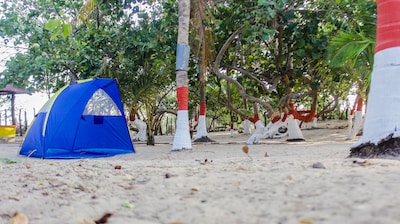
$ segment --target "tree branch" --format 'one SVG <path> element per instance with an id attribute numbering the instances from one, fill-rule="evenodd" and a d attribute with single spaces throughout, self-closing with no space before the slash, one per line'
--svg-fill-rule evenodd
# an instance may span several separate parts
<path id="1" fill-rule="evenodd" d="M 335 110 L 338 104 L 339 100 L 338 101 L 339 95 L 335 95 L 333 100 L 318 113 L 314 116 L 318 118 L 319 117 L 326 113 L 327 113 L 331 112 Z"/>
<path id="2" fill-rule="evenodd" d="M 224 67 L 232 69 L 237 71 L 247 76 L 251 79 L 257 82 L 263 89 L 266 93 L 271 93 L 276 89 L 274 88 L 268 88 L 265 82 L 264 82 L 256 77 L 253 73 L 249 71 L 235 66 L 223 65 Z M 276 87 L 275 82 L 273 86 L 274 87 Z"/>
<path id="3" fill-rule="evenodd" d="M 263 106 L 268 111 L 268 115 L 272 115 L 274 111 L 270 104 L 258 98 L 251 96 L 245 92 L 245 91 L 242 85 L 236 80 L 224 74 L 220 71 L 220 66 L 223 56 L 232 42 L 233 42 L 245 27 L 245 25 L 242 25 L 234 32 L 231 35 L 225 42 L 218 54 L 216 58 L 215 62 L 213 66 L 213 71 L 219 78 L 224 79 L 228 82 L 232 83 L 233 84 L 238 88 L 239 94 L 242 97 L 254 102 L 256 102 Z"/>

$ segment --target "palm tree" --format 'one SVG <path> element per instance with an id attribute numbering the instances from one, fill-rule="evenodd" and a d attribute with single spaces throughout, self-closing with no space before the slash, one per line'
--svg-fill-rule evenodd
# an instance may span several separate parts
<path id="1" fill-rule="evenodd" d="M 374 52 L 375 41 L 373 36 L 375 27 L 367 26 L 366 30 L 355 29 L 359 31 L 346 31 L 342 30 L 337 33 L 330 41 L 328 49 L 328 59 L 330 60 L 330 64 L 334 67 L 341 67 L 349 74 L 353 76 L 356 81 L 355 85 L 357 86 L 357 97 L 355 102 L 358 106 L 356 111 L 353 109 L 349 116 L 349 131 L 347 139 L 353 139 L 363 127 L 363 118 L 362 105 L 366 96 L 372 69 Z M 354 116 L 354 126 L 352 121 Z"/>
<path id="2" fill-rule="evenodd" d="M 205 1 L 192 1 L 192 17 L 191 24 L 194 24 L 191 28 L 194 32 L 196 36 L 194 43 L 194 51 L 198 59 L 199 65 L 199 99 L 200 97 L 199 113 L 196 136 L 194 142 L 215 142 L 211 139 L 208 136 L 206 124 L 206 87 L 207 75 L 212 62 L 213 43 L 212 38 L 212 33 L 210 28 L 205 25 L 205 21 L 214 20 L 209 12 L 209 5 L 213 3 Z"/>
<path id="3" fill-rule="evenodd" d="M 377 0 L 377 28 L 375 54 L 374 64 L 368 98 L 367 110 L 364 125 L 363 134 L 359 141 L 352 145 L 350 152 L 350 157 L 372 157 L 395 156 L 400 155 L 400 141 L 399 139 L 400 133 L 399 129 L 400 125 L 400 110 L 398 102 L 400 77 L 399 74 L 400 52 L 400 15 L 397 11 L 400 6 L 400 0 L 387 1 L 383 0 Z"/>
<path id="4" fill-rule="evenodd" d="M 174 137 L 172 151 L 187 149 L 191 149 L 192 147 L 189 128 L 188 101 L 188 64 L 189 60 L 190 48 L 188 43 L 189 37 L 190 4 L 190 0 L 179 0 L 179 22 L 177 47 L 176 72 L 176 92 L 178 103 L 178 107 L 176 129 L 175 135 Z"/>

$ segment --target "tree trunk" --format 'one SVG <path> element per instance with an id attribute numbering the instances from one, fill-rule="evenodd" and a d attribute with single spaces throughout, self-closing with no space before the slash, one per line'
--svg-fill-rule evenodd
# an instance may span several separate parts
<path id="1" fill-rule="evenodd" d="M 246 118 L 242 117 L 240 118 L 242 118 L 243 134 L 248 135 L 251 133 L 250 126 L 250 120 Z M 248 110 L 247 99 L 244 98 L 243 101 L 243 106 L 245 110 Z"/>
<path id="2" fill-rule="evenodd" d="M 375 54 L 375 58 L 372 75 L 369 95 L 368 96 L 367 106 L 362 137 L 359 141 L 352 145 L 350 152 L 350 157 L 375 157 L 400 156 L 400 130 L 400 112 L 399 99 L 400 91 L 399 87 L 400 81 L 399 68 L 400 60 L 400 15 L 398 11 L 400 8 L 400 0 L 393 0 L 389 1 L 383 0 L 377 0 L 377 30 Z"/>
<path id="3" fill-rule="evenodd" d="M 150 100 L 146 100 L 145 103 L 147 119 L 147 145 L 151 145 L 153 146 L 155 145 L 154 128 L 154 118 L 155 120 L 154 114 L 155 102 L 153 102 Z"/>
<path id="4" fill-rule="evenodd" d="M 176 67 L 176 91 L 178 103 L 178 108 L 176 128 L 175 136 L 174 137 L 172 151 L 177 151 L 185 149 L 192 149 L 189 126 L 188 105 L 188 75 L 187 77 L 190 49 L 188 42 L 189 38 L 190 3 L 190 0 L 179 0 L 179 17 L 178 40 L 177 44 Z"/>
<path id="5" fill-rule="evenodd" d="M 194 142 L 214 142 L 214 140 L 210 139 L 208 136 L 206 124 L 206 92 L 205 90 L 206 76 L 204 71 L 201 71 L 200 74 L 199 93 L 200 91 L 200 109 L 198 122 L 196 136 Z"/>

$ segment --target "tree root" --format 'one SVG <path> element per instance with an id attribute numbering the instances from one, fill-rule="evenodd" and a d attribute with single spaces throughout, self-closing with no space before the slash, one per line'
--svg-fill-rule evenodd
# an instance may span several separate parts
<path id="1" fill-rule="evenodd" d="M 193 141 L 194 142 L 214 142 L 216 141 L 211 139 L 207 136 L 203 136 L 200 138 L 198 138 Z"/>
<path id="2" fill-rule="evenodd" d="M 367 143 L 350 149 L 350 153 L 349 157 L 368 158 L 378 158 L 399 157 L 400 155 L 400 138 L 392 138 L 392 135 L 390 135 L 377 144 Z"/>

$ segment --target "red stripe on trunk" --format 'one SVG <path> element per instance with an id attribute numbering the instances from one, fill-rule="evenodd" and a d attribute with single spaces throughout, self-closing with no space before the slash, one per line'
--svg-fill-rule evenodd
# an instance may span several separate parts
<path id="1" fill-rule="evenodd" d="M 177 97 L 178 103 L 178 110 L 188 110 L 188 88 L 186 87 L 178 87 L 176 90 Z"/>
<path id="2" fill-rule="evenodd" d="M 205 116 L 206 114 L 206 102 L 200 102 L 200 110 L 199 114 L 201 117 L 201 115 Z"/>
<path id="3" fill-rule="evenodd" d="M 254 114 L 254 117 L 253 118 L 249 118 L 249 119 L 252 123 L 256 123 L 259 119 L 259 115 L 258 114 Z"/>
<path id="4" fill-rule="evenodd" d="M 357 107 L 357 111 L 362 111 L 363 105 L 363 99 L 361 98 L 358 99 Z"/>
<path id="5" fill-rule="evenodd" d="M 385 49 L 400 46 L 400 0 L 377 0 L 377 25 L 376 44 L 375 53 Z"/>

